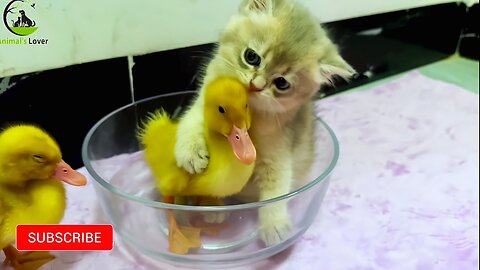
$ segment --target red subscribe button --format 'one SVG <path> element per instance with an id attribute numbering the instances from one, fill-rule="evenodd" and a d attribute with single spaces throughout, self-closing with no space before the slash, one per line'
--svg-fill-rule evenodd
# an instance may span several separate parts
<path id="1" fill-rule="evenodd" d="M 112 225 L 94 224 L 96 225 L 73 225 L 57 224 L 55 225 L 18 225 L 16 229 L 16 241 L 17 249 L 21 251 L 32 251 L 39 250 L 48 251 L 61 250 L 65 251 L 80 250 L 111 250 L 113 247 L 113 229 Z"/>

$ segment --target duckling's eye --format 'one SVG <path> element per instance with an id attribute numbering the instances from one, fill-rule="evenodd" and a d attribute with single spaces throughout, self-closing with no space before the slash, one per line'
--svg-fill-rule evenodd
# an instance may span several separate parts
<path id="1" fill-rule="evenodd" d="M 261 59 L 259 55 L 253 50 L 249 48 L 247 48 L 244 53 L 244 58 L 247 63 L 253 66 L 259 67 L 258 66 L 260 65 L 261 61 Z"/>
<path id="2" fill-rule="evenodd" d="M 33 160 L 37 162 L 42 163 L 45 161 L 43 156 L 39 155 L 33 155 Z"/>
<path id="3" fill-rule="evenodd" d="M 274 81 L 273 81 L 275 85 L 278 90 L 283 91 L 287 90 L 290 86 L 290 85 L 286 79 L 282 77 L 277 77 L 279 78 L 274 79 Z"/>
<path id="4" fill-rule="evenodd" d="M 225 114 L 225 109 L 221 106 L 219 106 L 218 109 L 219 112 L 223 114 L 224 112 Z"/>

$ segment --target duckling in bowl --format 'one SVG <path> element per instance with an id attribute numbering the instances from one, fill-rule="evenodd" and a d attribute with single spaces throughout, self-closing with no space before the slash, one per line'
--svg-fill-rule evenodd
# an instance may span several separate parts
<path id="1" fill-rule="evenodd" d="M 315 146 L 316 154 L 315 164 L 304 185 L 287 194 L 265 201 L 242 203 L 229 193 L 221 202 L 207 205 L 191 205 L 184 203 L 166 203 L 157 183 L 156 174 L 147 161 L 144 141 L 138 137 L 138 127 L 156 111 L 161 108 L 175 121 L 178 115 L 188 107 L 195 96 L 196 92 L 178 92 L 170 94 L 161 95 L 138 101 L 116 110 L 99 121 L 87 134 L 82 149 L 82 156 L 87 170 L 94 180 L 94 185 L 103 209 L 118 235 L 139 254 L 180 266 L 195 267 L 222 268 L 250 263 L 269 257 L 291 246 L 310 227 L 316 216 L 328 186 L 328 177 L 336 165 L 339 152 L 338 142 L 332 130 L 319 118 L 316 122 L 316 135 L 318 139 Z M 189 248 L 186 254 L 171 253 L 169 237 L 170 226 L 168 216 L 173 211 L 180 226 L 203 228 L 195 223 L 196 217 L 215 216 L 223 216 L 225 220 L 220 220 L 221 226 L 217 228 L 216 233 L 201 235 L 198 245 Z M 268 246 L 260 239 L 258 213 L 263 207 L 270 207 L 286 203 L 291 216 L 292 229 L 284 240 L 276 244 Z M 180 193 L 172 192 L 163 195 L 180 197 L 185 195 L 204 196 L 215 195 L 211 193 Z M 155 152 L 170 151 L 171 145 L 165 144 Z M 236 181 L 239 175 L 230 175 L 222 181 Z M 231 131 L 231 126 L 218 137 L 224 139 Z M 234 152 L 231 147 L 221 152 L 233 156 Z M 222 114 L 217 105 L 212 112 Z M 176 166 L 176 164 L 168 163 L 160 166 Z M 173 141 L 175 135 L 166 135 Z M 167 162 L 169 158 L 158 160 Z"/>
<path id="2" fill-rule="evenodd" d="M 197 174 L 191 174 L 176 164 L 174 152 L 178 125 L 163 111 L 152 114 L 145 123 L 145 127 L 140 130 L 139 136 L 145 148 L 145 158 L 153 172 L 157 186 L 166 203 L 175 203 L 174 196 L 180 201 L 179 196 L 198 196 L 196 205 L 224 205 L 219 199 L 236 194 L 241 191 L 248 181 L 253 171 L 256 152 L 247 130 L 250 126 L 250 114 L 248 106 L 248 89 L 237 80 L 227 77 L 220 77 L 209 84 L 206 89 L 204 99 L 204 113 L 205 123 L 204 132 L 210 155 L 208 168 L 204 172 Z M 170 226 L 169 233 L 170 251 L 175 253 L 184 254 L 188 252 L 189 248 L 198 248 L 200 244 L 200 228 L 190 227 L 178 227 L 171 211 L 168 216 Z"/>

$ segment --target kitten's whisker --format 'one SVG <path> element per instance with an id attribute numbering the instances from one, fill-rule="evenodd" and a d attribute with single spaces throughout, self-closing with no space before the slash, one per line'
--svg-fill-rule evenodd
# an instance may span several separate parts
<path id="1" fill-rule="evenodd" d="M 212 58 L 208 56 L 202 56 L 198 55 L 196 56 L 192 56 L 189 58 L 194 59 L 210 60 Z"/>
<path id="2" fill-rule="evenodd" d="M 232 62 L 225 58 L 219 55 L 218 56 L 219 59 L 224 61 L 224 62 L 232 67 L 234 67 L 234 64 Z"/>
<path id="3" fill-rule="evenodd" d="M 226 68 L 231 71 L 235 73 L 238 71 L 235 67 L 232 62 L 231 62 L 225 58 L 220 56 L 218 56 L 218 59 L 222 60 L 226 65 L 225 64 L 225 68 Z"/>
<path id="4" fill-rule="evenodd" d="M 245 82 L 249 82 L 249 76 L 244 72 L 240 69 L 237 68 L 231 61 L 220 55 L 216 55 L 217 59 L 218 59 L 224 62 L 225 64 L 224 68 L 236 75 L 242 80 Z"/>
<path id="5" fill-rule="evenodd" d="M 192 52 L 196 55 L 192 55 L 191 57 L 200 57 L 212 59 L 215 55 L 215 53 L 214 52 L 200 51 L 194 51 Z"/>
<path id="6" fill-rule="evenodd" d="M 227 65 L 224 67 L 226 68 L 233 73 L 239 76 L 243 81 L 247 82 L 249 81 L 248 76 L 247 74 L 243 72 L 239 69 L 235 68 L 235 67 L 231 62 L 226 59 L 222 57 L 219 58 L 224 61 Z"/>
<path id="7" fill-rule="evenodd" d="M 280 129 L 282 125 L 281 126 L 280 120 L 278 115 L 280 114 L 274 111 L 273 111 L 269 114 L 274 117 L 275 122 Z M 277 101 L 273 98 L 274 99 L 270 99 L 271 108 L 272 107 L 273 107 L 278 104 L 274 104 L 279 102 Z"/>
<path id="8" fill-rule="evenodd" d="M 277 124 L 277 126 L 281 128 L 282 126 L 278 115 L 280 114 L 277 113 L 275 113 L 273 114 Z"/>
<path id="9" fill-rule="evenodd" d="M 248 79 L 248 75 L 243 72 L 239 70 L 238 69 L 238 73 L 242 78 L 243 80 L 247 82 L 249 81 Z"/>
<path id="10" fill-rule="evenodd" d="M 277 106 L 278 105 L 281 109 L 282 105 L 277 99 L 274 98 L 272 99 L 275 103 L 276 101 Z"/>

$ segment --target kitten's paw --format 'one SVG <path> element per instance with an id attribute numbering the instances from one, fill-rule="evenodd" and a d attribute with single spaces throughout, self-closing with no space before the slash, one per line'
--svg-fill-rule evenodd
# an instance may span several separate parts
<path id="1" fill-rule="evenodd" d="M 191 174 L 203 172 L 208 165 L 209 159 L 209 154 L 206 145 L 205 140 L 202 135 L 198 137 L 180 140 L 177 141 L 175 149 L 175 156 L 177 161 L 177 165 L 183 168 Z"/>
<path id="2" fill-rule="evenodd" d="M 273 210 L 281 210 L 273 208 L 273 209 L 266 208 L 260 210 L 260 236 L 264 243 L 268 246 L 274 245 L 279 243 L 287 238 L 292 228 L 292 224 L 288 215 L 288 213 L 281 211 L 277 212 Z"/>
<path id="3" fill-rule="evenodd" d="M 292 226 L 290 220 L 286 219 L 288 220 L 283 220 L 263 225 L 260 231 L 260 234 L 261 238 L 267 246 L 269 246 L 280 243 L 282 241 L 286 238 L 291 230 Z"/>
<path id="4" fill-rule="evenodd" d="M 223 223 L 226 219 L 228 217 L 228 213 L 226 212 L 217 212 L 219 213 L 211 212 L 205 212 L 207 213 L 202 213 L 204 222 L 212 224 L 217 223 Z"/>

